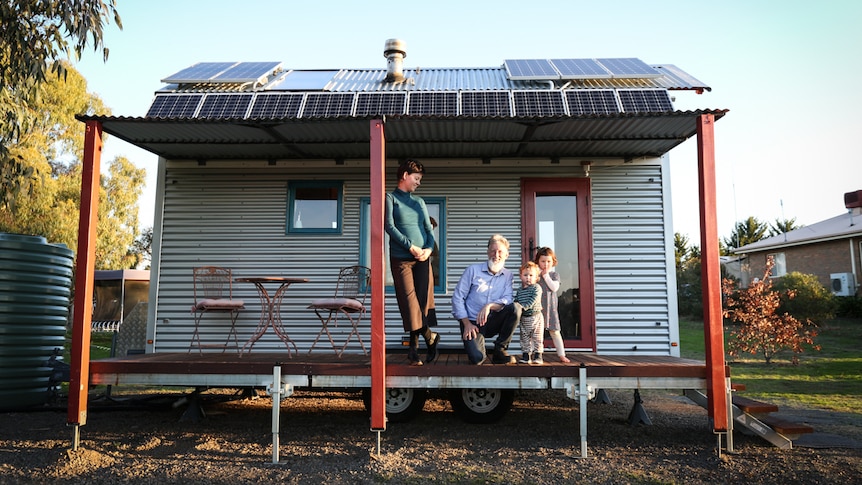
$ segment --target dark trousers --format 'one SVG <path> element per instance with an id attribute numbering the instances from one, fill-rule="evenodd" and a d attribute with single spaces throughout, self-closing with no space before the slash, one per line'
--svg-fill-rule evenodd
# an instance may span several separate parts
<path id="1" fill-rule="evenodd" d="M 430 327 L 437 325 L 433 290 L 434 286 L 429 261 L 405 260 L 390 258 L 390 264 L 398 306 L 402 318 L 403 328 L 405 332 L 420 330 L 425 326 Z"/>
<path id="2" fill-rule="evenodd" d="M 471 363 L 476 364 L 484 360 L 486 353 L 486 338 L 496 337 L 493 348 L 503 350 L 507 349 L 520 320 L 522 305 L 510 304 L 498 311 L 490 313 L 484 326 L 479 327 L 479 334 L 473 340 L 462 340 L 465 350 Z M 462 336 L 464 331 L 463 324 L 459 323 Z"/>

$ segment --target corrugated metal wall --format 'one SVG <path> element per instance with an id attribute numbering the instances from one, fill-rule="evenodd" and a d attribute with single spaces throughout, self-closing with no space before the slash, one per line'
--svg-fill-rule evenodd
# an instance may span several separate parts
<path id="1" fill-rule="evenodd" d="M 591 175 L 592 180 L 597 352 L 604 354 L 647 354 L 670 355 L 671 325 L 676 325 L 676 320 L 670 318 L 668 268 L 674 268 L 673 263 L 668 264 L 666 253 L 662 166 L 656 161 L 656 165 L 640 164 L 625 165 L 594 170 Z"/>
<path id="2" fill-rule="evenodd" d="M 289 334 L 302 352 L 307 350 L 320 328 L 315 314 L 306 308 L 310 300 L 331 295 L 339 267 L 360 262 L 360 198 L 369 196 L 368 168 L 357 164 L 327 166 L 319 164 L 277 166 L 248 162 L 198 167 L 194 162 L 167 163 L 157 298 L 154 352 L 187 351 L 193 329 L 192 306 L 192 267 L 206 265 L 231 267 L 235 277 L 273 275 L 307 277 L 311 282 L 291 286 L 282 305 L 282 318 Z M 602 353 L 669 353 L 669 324 L 663 216 L 661 164 L 657 159 L 654 164 L 593 165 L 592 179 L 598 352 Z M 511 242 L 510 269 L 520 261 L 520 180 L 522 176 L 574 176 L 575 167 L 523 162 L 506 167 L 431 163 L 418 196 L 446 198 L 446 230 L 447 292 L 436 297 L 439 326 L 445 346 L 460 347 L 457 323 L 452 319 L 449 296 L 465 266 L 485 259 L 486 241 L 492 233 L 503 233 Z M 344 181 L 343 231 L 341 235 L 285 235 L 288 186 L 290 180 L 340 180 Z M 257 325 L 261 307 L 252 284 L 235 282 L 235 296 L 247 301 L 238 321 L 240 344 L 248 339 Z M 386 295 L 387 345 L 398 345 L 404 335 L 394 295 Z M 213 344 L 222 341 L 226 327 L 214 323 L 223 315 L 208 314 L 201 339 Z M 260 351 L 283 350 L 283 344 L 269 331 L 253 348 Z M 361 333 L 367 346 L 370 341 L 367 319 Z M 330 352 L 328 342 L 318 345 L 314 352 Z M 341 325 L 336 329 L 345 335 L 350 329 Z M 354 342 L 347 351 L 360 350 Z M 517 348 L 517 334 L 512 345 Z"/>

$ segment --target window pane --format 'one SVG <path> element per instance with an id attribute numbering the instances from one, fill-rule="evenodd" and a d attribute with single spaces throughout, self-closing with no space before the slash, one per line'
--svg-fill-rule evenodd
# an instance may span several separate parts
<path id="1" fill-rule="evenodd" d="M 786 275 L 785 253 L 773 253 L 768 256 L 773 257 L 774 265 L 772 272 L 772 277 L 780 277 Z"/>
<path id="2" fill-rule="evenodd" d="M 341 184 L 310 182 L 297 182 L 290 185 L 289 205 L 290 215 L 289 232 L 340 232 L 341 202 Z"/>

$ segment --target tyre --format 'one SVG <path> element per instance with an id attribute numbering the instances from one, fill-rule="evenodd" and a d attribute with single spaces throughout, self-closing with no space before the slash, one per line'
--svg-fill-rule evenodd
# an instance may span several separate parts
<path id="1" fill-rule="evenodd" d="M 511 407 L 514 399 L 514 390 L 508 389 L 465 388 L 467 389 L 455 389 L 450 392 L 449 399 L 455 413 L 465 422 L 477 424 L 484 424 L 496 422 L 504 416 Z"/>
<path id="2" fill-rule="evenodd" d="M 423 409 L 427 396 L 427 390 L 423 389 L 405 388 L 388 388 L 385 392 L 386 414 L 389 422 L 396 423 L 409 421 L 418 415 Z M 370 412 L 371 408 L 371 393 L 370 389 L 363 389 L 363 400 L 366 410 Z"/>

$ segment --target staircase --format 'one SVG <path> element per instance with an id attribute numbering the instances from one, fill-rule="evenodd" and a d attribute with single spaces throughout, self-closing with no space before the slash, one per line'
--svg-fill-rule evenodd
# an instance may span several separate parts
<path id="1" fill-rule="evenodd" d="M 815 432 L 813 428 L 807 425 L 791 422 L 771 414 L 779 410 L 777 405 L 754 400 L 738 395 L 734 392 L 732 398 L 731 412 L 733 413 L 734 427 L 741 426 L 744 433 L 756 435 L 761 437 L 781 449 L 791 449 L 793 440 L 797 439 L 803 434 Z M 698 390 L 686 390 L 685 395 L 701 406 L 707 407 L 707 396 Z M 745 390 L 744 386 L 733 385 L 735 391 Z"/>

